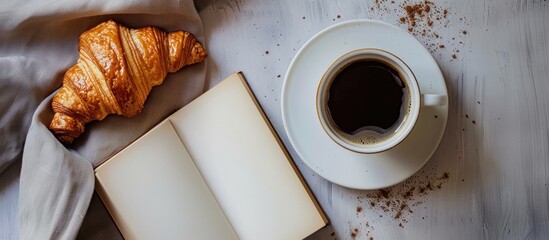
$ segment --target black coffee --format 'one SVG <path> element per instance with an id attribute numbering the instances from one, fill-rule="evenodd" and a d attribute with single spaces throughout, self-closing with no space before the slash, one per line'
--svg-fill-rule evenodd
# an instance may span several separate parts
<path id="1" fill-rule="evenodd" d="M 387 130 L 397 122 L 400 117 L 404 91 L 405 86 L 402 82 L 397 71 L 385 64 L 377 61 L 367 60 L 362 60 L 350 64 L 340 71 L 335 77 L 329 88 L 329 98 L 327 103 L 332 120 L 339 129 L 348 134 L 354 134 L 357 130 L 367 127 L 374 130 L 379 129 Z"/>

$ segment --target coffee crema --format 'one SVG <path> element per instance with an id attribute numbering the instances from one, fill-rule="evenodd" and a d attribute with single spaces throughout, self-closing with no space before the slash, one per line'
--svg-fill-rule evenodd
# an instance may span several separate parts
<path id="1" fill-rule="evenodd" d="M 359 134 L 367 130 L 372 131 L 380 135 L 390 132 L 401 123 L 409 104 L 406 86 L 397 71 L 389 65 L 379 61 L 363 59 L 351 63 L 343 67 L 334 77 L 328 89 L 327 111 L 328 115 L 332 122 L 342 132 L 349 135 L 362 135 L 360 142 L 364 143 L 369 142 L 366 138 L 373 134 Z M 380 140 L 378 136 L 370 140 Z"/>

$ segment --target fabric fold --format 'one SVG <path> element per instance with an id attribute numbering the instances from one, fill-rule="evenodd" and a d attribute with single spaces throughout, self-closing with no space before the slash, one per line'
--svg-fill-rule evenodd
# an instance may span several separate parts
<path id="1" fill-rule="evenodd" d="M 93 168 L 90 162 L 76 152 L 63 147 L 49 131 L 43 123 L 51 119 L 51 114 L 46 110 L 49 106 L 52 96 L 50 96 L 39 106 L 33 118 L 26 141 L 23 157 L 20 185 L 19 217 L 20 225 L 20 239 L 70 239 L 74 237 L 84 218 L 94 190 L 94 179 Z"/>
<path id="2" fill-rule="evenodd" d="M 11 163 L 22 159 L 19 201 L 19 234 L 21 239 L 74 239 L 77 235 L 91 200 L 94 189 L 93 167 L 121 149 L 151 128 L 157 123 L 201 94 L 205 87 L 206 62 L 186 67 L 174 74 L 169 74 L 162 85 L 153 88 L 141 113 L 133 118 L 110 116 L 103 120 L 86 125 L 86 132 L 68 148 L 59 143 L 47 128 L 53 116 L 51 105 L 52 94 L 61 84 L 65 71 L 76 62 L 78 55 L 77 45 L 79 34 L 105 20 L 112 19 L 132 28 L 148 26 L 156 26 L 168 31 L 184 30 L 193 33 L 205 47 L 201 22 L 192 0 L 154 1 L 145 0 L 117 1 L 58 1 L 45 4 L 40 0 L 18 3 L 18 11 L 9 11 L 11 2 L 0 2 L 0 72 L 0 87 L 11 90 L 0 94 L 0 133 L 5 134 L 0 141 L 0 157 L 0 173 Z"/>

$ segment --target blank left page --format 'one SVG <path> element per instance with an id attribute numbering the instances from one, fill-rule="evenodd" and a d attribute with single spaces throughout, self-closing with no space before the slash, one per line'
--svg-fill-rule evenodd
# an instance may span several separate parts
<path id="1" fill-rule="evenodd" d="M 169 121 L 164 121 L 141 138 L 119 153 L 96 169 L 96 188 L 98 192 L 117 225 L 126 239 L 238 239 L 234 231 L 196 167 Z"/>

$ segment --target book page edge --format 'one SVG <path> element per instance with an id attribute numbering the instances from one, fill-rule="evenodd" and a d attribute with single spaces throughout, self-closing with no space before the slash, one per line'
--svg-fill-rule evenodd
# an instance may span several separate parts
<path id="1" fill-rule="evenodd" d="M 101 201 L 100 201 L 103 205 L 109 214 L 108 214 L 110 219 L 114 222 L 117 229 L 124 239 L 131 239 L 131 236 L 128 236 L 124 235 L 124 232 L 129 232 L 127 228 L 121 222 L 117 221 L 115 216 L 114 205 L 106 193 L 102 185 L 101 186 L 101 181 L 99 176 L 95 174 L 95 190 L 99 197 Z"/>
<path id="2" fill-rule="evenodd" d="M 303 187 L 306 191 L 309 197 L 312 201 L 315 207 L 319 213 L 325 225 L 329 223 L 328 219 L 324 211 L 320 206 L 316 198 L 312 192 L 309 186 L 302 175 L 285 146 L 282 142 L 278 134 L 265 114 L 262 108 L 259 104 L 245 78 L 245 77 L 241 71 L 233 73 L 229 77 L 236 75 L 243 83 L 243 84 L 259 112 L 266 123 L 270 131 L 275 138 L 279 146 L 283 152 L 291 166 L 301 183 Z"/>
<path id="3" fill-rule="evenodd" d="M 114 152 L 103 160 L 96 166 L 94 168 L 94 173 L 96 174 L 99 169 L 107 162 L 132 145 L 136 142 L 138 141 L 146 135 L 153 131 L 154 129 L 158 127 L 166 121 L 168 121 L 169 117 L 174 114 L 182 108 L 178 108 L 173 114 L 171 114 L 167 117 L 162 119 L 147 130 L 141 135 L 136 138 L 132 141 L 122 147 Z"/>

